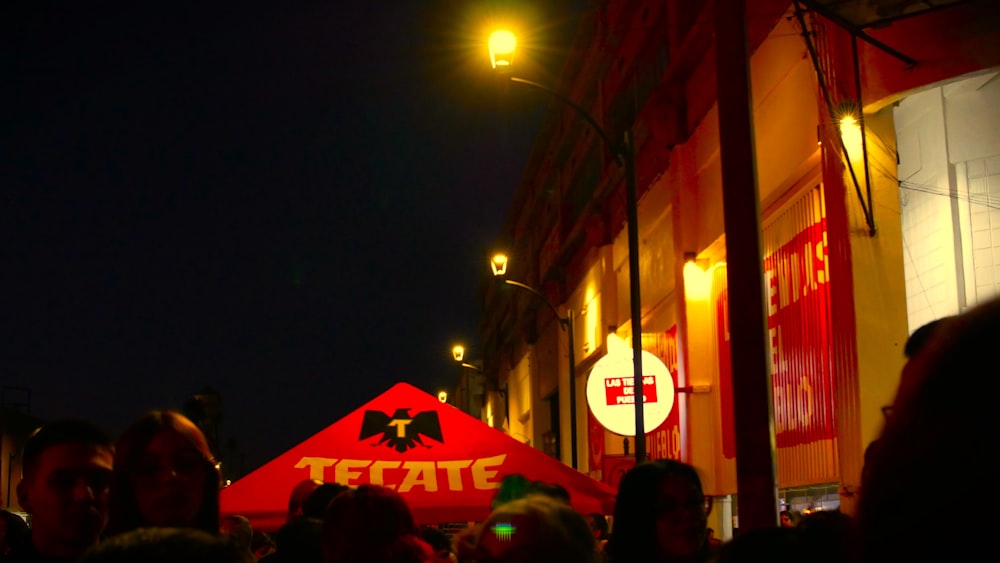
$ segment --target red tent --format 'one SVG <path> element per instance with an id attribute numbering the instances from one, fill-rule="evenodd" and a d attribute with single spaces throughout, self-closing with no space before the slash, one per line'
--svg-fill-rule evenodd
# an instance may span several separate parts
<path id="1" fill-rule="evenodd" d="M 350 414 L 221 491 L 220 502 L 223 515 L 239 514 L 248 517 L 256 529 L 275 530 L 285 522 L 289 494 L 297 483 L 309 478 L 355 486 L 370 483 L 391 487 L 403 494 L 420 524 L 481 521 L 488 515 L 490 502 L 502 478 L 511 474 L 521 474 L 529 479 L 560 484 L 570 492 L 571 504 L 582 513 L 598 512 L 608 514 L 613 511 L 615 490 L 522 443 L 407 383 L 398 383 L 385 392 Z"/>

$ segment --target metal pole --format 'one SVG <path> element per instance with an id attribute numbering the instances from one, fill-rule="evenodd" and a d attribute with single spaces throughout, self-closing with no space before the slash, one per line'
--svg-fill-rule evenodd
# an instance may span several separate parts
<path id="1" fill-rule="evenodd" d="M 726 248 L 732 375 L 735 427 L 738 506 L 740 531 L 777 526 L 777 496 L 771 377 L 769 368 L 760 226 L 760 219 L 749 68 L 746 0 L 717 0 L 715 7 L 716 67 L 718 97 L 723 206 Z"/>
<path id="2" fill-rule="evenodd" d="M 633 132 L 629 129 L 624 132 L 623 156 L 625 163 L 626 185 L 627 230 L 629 261 L 631 323 L 633 351 L 635 422 L 635 459 L 637 465 L 646 459 L 646 449 L 644 427 L 644 412 L 642 356 L 642 329 L 639 255 L 637 178 Z"/>
<path id="3" fill-rule="evenodd" d="M 624 143 L 618 147 L 590 114 L 581 106 L 557 92 L 539 83 L 521 78 L 509 76 L 509 80 L 530 86 L 548 93 L 575 110 L 593 129 L 603 140 L 619 165 L 624 165 L 626 178 L 627 233 L 629 257 L 631 318 L 632 329 L 635 403 L 636 441 L 635 451 L 636 464 L 645 460 L 644 405 L 642 390 L 642 350 L 641 297 L 639 273 L 639 248 L 637 218 L 638 213 L 637 178 L 633 132 L 628 128 L 624 133 Z M 517 285 L 541 296 L 537 290 L 523 284 L 507 281 L 510 285 Z M 571 409 L 575 414 L 575 392 L 571 400 Z M 574 437 L 572 447 L 575 461 L 576 441 Z M 575 389 L 575 381 L 571 380 L 571 389 Z M 575 421 L 571 432 L 576 432 Z M 555 307 L 546 301 L 551 309 Z"/>
<path id="4" fill-rule="evenodd" d="M 576 367 L 574 342 L 573 315 L 572 309 L 567 309 L 567 316 L 564 318 L 560 316 L 558 310 L 548 299 L 545 295 L 538 290 L 526 284 L 512 280 L 504 279 L 504 283 L 529 291 L 536 296 L 551 309 L 560 325 L 567 330 L 568 339 L 569 389 L 570 401 L 569 405 L 571 422 L 570 432 L 571 446 L 571 464 L 574 469 L 578 469 L 577 438 L 576 411 L 576 386 L 575 373 Z"/>
<path id="5" fill-rule="evenodd" d="M 574 314 L 572 309 L 567 309 L 566 323 L 569 347 L 568 349 L 569 397 L 569 405 L 571 425 L 570 428 L 571 452 L 571 467 L 578 470 L 577 424 L 576 415 L 576 367 L 575 352 L 574 329 Z"/>

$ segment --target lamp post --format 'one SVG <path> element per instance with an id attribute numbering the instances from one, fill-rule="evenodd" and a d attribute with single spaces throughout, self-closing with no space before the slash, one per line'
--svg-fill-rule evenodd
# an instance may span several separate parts
<path id="1" fill-rule="evenodd" d="M 483 369 L 476 365 L 465 362 L 464 357 L 465 347 L 459 344 L 455 344 L 452 349 L 452 354 L 453 358 L 460 368 L 460 385 L 464 382 L 465 394 L 464 392 L 465 408 L 466 413 L 472 414 L 473 385 L 470 381 L 466 370 L 473 370 L 478 376 L 483 376 Z M 460 397 L 462 395 L 457 393 Z"/>
<path id="2" fill-rule="evenodd" d="M 491 267 L 494 275 L 502 280 L 505 284 L 528 291 L 536 296 L 551 309 L 562 329 L 566 330 L 568 342 L 569 406 L 571 422 L 570 427 L 571 455 L 571 465 L 574 469 L 578 469 L 576 410 L 576 371 L 575 346 L 572 309 L 567 308 L 567 317 L 562 317 L 554 305 L 538 290 L 523 283 L 512 280 L 506 279 L 507 256 L 499 253 L 492 258 Z"/>
<path id="3" fill-rule="evenodd" d="M 490 57 L 493 67 L 513 82 L 527 85 L 542 91 L 574 109 L 593 129 L 600 136 L 618 164 L 624 168 L 626 185 L 627 240 L 629 257 L 630 301 L 634 377 L 635 409 L 635 460 L 637 464 L 645 460 L 644 404 L 643 395 L 641 295 L 639 273 L 639 257 L 637 176 L 633 133 L 630 128 L 624 130 L 622 142 L 616 143 L 584 108 L 557 92 L 541 84 L 511 75 L 513 56 L 516 49 L 516 38 L 510 31 L 497 31 L 492 34 L 489 40 Z M 575 436 L 575 419 L 572 430 Z M 571 378 L 571 387 L 576 385 Z M 573 448 L 575 453 L 575 438 Z"/>

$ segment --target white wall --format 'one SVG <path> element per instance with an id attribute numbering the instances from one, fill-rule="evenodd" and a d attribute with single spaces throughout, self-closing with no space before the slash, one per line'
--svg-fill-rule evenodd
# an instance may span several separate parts
<path id="1" fill-rule="evenodd" d="M 899 156 L 898 173 L 909 328 L 911 332 L 928 321 L 959 312 L 997 293 L 1000 280 L 1000 76 L 992 71 L 923 90 L 902 100 L 894 110 Z"/>

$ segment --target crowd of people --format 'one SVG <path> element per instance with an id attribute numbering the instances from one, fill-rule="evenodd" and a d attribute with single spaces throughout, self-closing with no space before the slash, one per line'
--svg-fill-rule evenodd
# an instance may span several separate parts
<path id="1" fill-rule="evenodd" d="M 141 562 L 286 563 L 516 563 L 688 563 L 810 560 L 825 563 L 952 559 L 965 532 L 966 519 L 944 518 L 954 500 L 949 494 L 925 493 L 930 483 L 989 482 L 987 429 L 997 428 L 997 409 L 985 404 L 988 394 L 969 392 L 961 401 L 941 398 L 955 393 L 957 377 L 976 378 L 991 361 L 992 346 L 1000 340 L 1000 298 L 958 315 L 942 319 L 914 334 L 906 348 L 907 362 L 881 434 L 867 450 L 857 517 L 830 510 L 803 516 L 782 512 L 780 525 L 747 531 L 722 544 L 706 525 L 712 507 L 696 468 L 676 460 L 644 461 L 621 478 L 611 525 L 603 514 L 583 514 L 572 508 L 569 492 L 558 484 L 537 482 L 524 475 L 508 475 L 497 490 L 487 520 L 453 535 L 436 527 L 418 526 L 403 495 L 379 485 L 348 486 L 306 479 L 289 492 L 287 523 L 272 536 L 254 529 L 248 518 L 236 515 L 219 516 L 219 470 L 202 431 L 184 415 L 170 410 L 149 411 L 113 442 L 99 427 L 85 420 L 58 420 L 43 425 L 27 438 L 22 450 L 22 476 L 16 490 L 21 507 L 30 515 L 30 526 L 13 512 L 0 511 L 0 563 L 122 563 Z M 985 502 L 970 517 L 986 521 Z"/>

